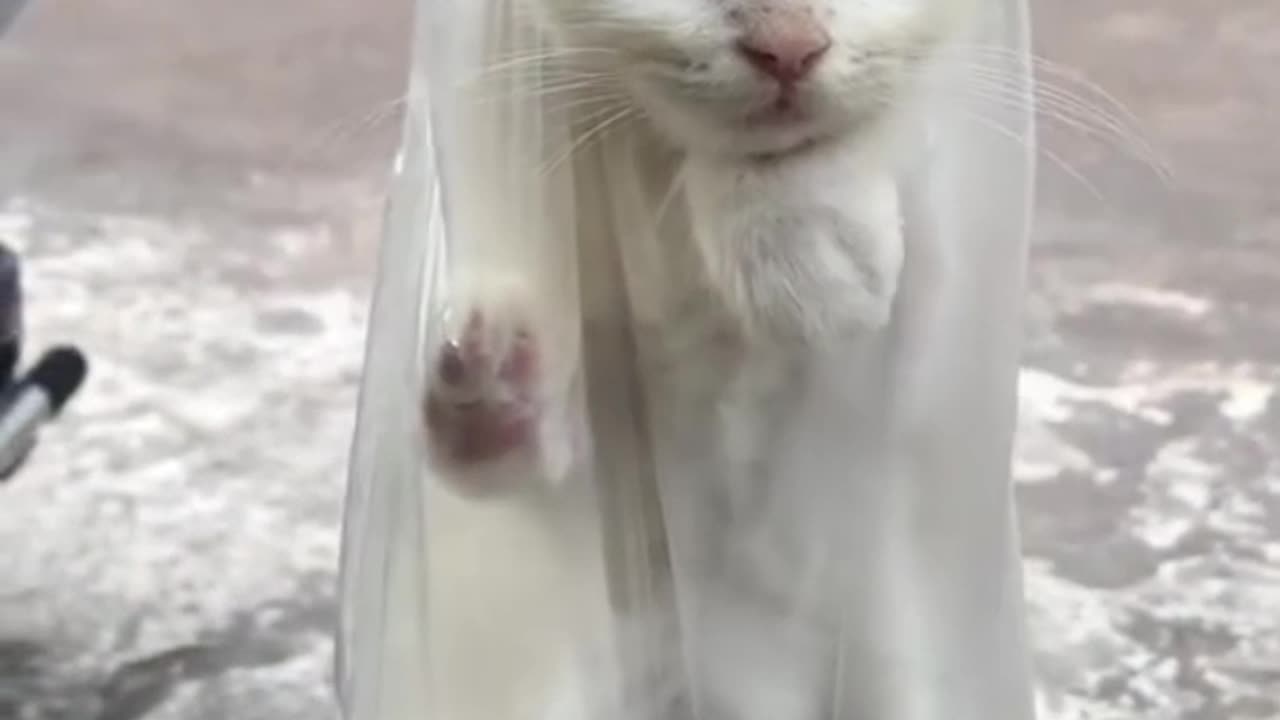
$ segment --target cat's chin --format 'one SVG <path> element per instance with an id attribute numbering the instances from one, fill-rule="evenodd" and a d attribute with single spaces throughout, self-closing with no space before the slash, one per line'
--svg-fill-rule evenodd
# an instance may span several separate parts
<path id="1" fill-rule="evenodd" d="M 718 137 L 708 138 L 697 136 L 684 137 L 678 140 L 681 148 L 690 155 L 703 155 L 718 158 L 722 161 L 753 166 L 781 164 L 804 157 L 828 145 L 839 142 L 845 136 L 814 125 L 798 123 L 794 126 L 775 128 L 765 131 L 722 132 Z"/>
<path id="2" fill-rule="evenodd" d="M 793 118 L 779 118 L 771 122 L 757 122 L 734 115 L 684 107 L 663 99 L 641 98 L 652 128 L 669 146 L 694 156 L 703 156 L 731 162 L 777 162 L 809 151 L 823 144 L 843 138 L 851 131 L 848 123 L 823 115 L 798 115 Z"/>
<path id="3" fill-rule="evenodd" d="M 797 162 L 814 153 L 821 152 L 828 144 L 837 143 L 839 139 L 815 133 L 788 144 L 768 150 L 740 155 L 740 161 L 750 167 L 766 167 L 781 165 L 791 162 Z"/>
<path id="4" fill-rule="evenodd" d="M 750 335 L 809 342 L 877 331 L 889 323 L 905 252 L 896 180 L 869 156 L 846 145 L 811 151 L 801 158 L 760 165 L 690 160 L 686 170 L 694 230 L 711 289 Z"/>
<path id="5" fill-rule="evenodd" d="M 901 235 L 897 226 L 876 227 L 831 208 L 815 207 L 798 209 L 792 215 L 774 214 L 767 217 L 744 218 L 733 239 L 739 250 L 722 265 L 713 280 L 732 314 L 739 318 L 749 335 L 765 340 L 811 344 L 878 331 L 889 323 L 896 290 L 900 260 Z"/>
<path id="6" fill-rule="evenodd" d="M 637 94 L 637 102 L 645 111 L 649 128 L 668 146 L 693 156 L 703 156 L 724 162 L 775 163 L 806 155 L 831 145 L 845 145 L 873 140 L 886 115 L 882 108 L 869 108 L 858 112 L 833 110 L 817 106 L 790 114 L 761 118 L 739 108 L 711 108 L 683 105 L 657 94 Z"/>

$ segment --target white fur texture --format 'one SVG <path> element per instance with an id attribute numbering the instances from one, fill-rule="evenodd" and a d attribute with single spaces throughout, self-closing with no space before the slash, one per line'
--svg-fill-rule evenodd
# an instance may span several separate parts
<path id="1" fill-rule="evenodd" d="M 680 498 L 667 519 L 692 604 L 680 612 L 694 619 L 680 648 L 665 647 L 635 662 L 688 664 L 702 720 L 820 720 L 831 716 L 836 640 L 842 610 L 820 578 L 839 561 L 840 549 L 811 527 L 827 498 L 808 494 L 801 479 L 774 476 L 771 446 L 784 429 L 772 421 L 803 389 L 805 371 L 815 357 L 859 335 L 883 331 L 890 320 L 904 253 L 889 123 L 930 54 L 964 18 L 972 0 L 525 0 L 559 40 L 559 58 L 590 81 L 578 90 L 580 98 L 607 97 L 636 108 L 643 119 L 613 131 L 600 143 L 644 157 L 652 192 L 636 201 L 657 217 L 654 247 L 623 247 L 627 283 L 638 322 L 654 445 L 665 495 Z M 746 64 L 734 45 L 745 26 L 796 13 L 810 14 L 830 33 L 834 46 L 794 95 L 800 112 L 784 122 L 759 124 L 751 119 L 777 95 L 776 85 Z M 448 484 L 505 487 L 560 478 L 584 467 L 583 457 L 566 461 L 564 448 L 579 447 L 563 412 L 545 413 L 540 436 L 549 444 L 481 465 L 452 464 L 436 457 L 435 470 Z M 486 309 L 506 325 L 522 325 L 521 301 L 472 293 L 453 304 Z M 554 693 L 568 700 L 593 682 L 578 676 Z M 574 371 L 558 367 L 548 370 L 557 386 Z M 549 720 L 576 720 L 587 711 L 579 707 Z M 510 604 L 511 617 L 494 621 L 520 623 L 518 599 Z M 670 617 L 632 619 L 664 629 Z"/>

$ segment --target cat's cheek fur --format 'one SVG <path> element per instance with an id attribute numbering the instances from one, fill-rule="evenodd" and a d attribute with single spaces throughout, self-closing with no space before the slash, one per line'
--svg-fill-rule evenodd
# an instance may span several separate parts
<path id="1" fill-rule="evenodd" d="M 807 156 L 754 166 L 692 157 L 686 171 L 695 235 L 712 286 L 747 328 L 777 336 L 794 336 L 808 340 L 879 330 L 889 322 L 904 257 L 903 237 L 897 185 L 894 174 L 873 159 L 851 150 L 832 148 Z"/>

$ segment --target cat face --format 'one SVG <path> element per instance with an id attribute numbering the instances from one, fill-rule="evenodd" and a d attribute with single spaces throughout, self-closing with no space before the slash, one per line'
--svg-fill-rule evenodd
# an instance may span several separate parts
<path id="1" fill-rule="evenodd" d="M 598 78 L 620 84 L 624 93 L 670 140 L 692 151 L 745 156 L 778 154 L 853 132 L 894 106 L 938 46 L 966 18 L 976 0 L 534 0 L 569 56 L 580 58 Z"/>

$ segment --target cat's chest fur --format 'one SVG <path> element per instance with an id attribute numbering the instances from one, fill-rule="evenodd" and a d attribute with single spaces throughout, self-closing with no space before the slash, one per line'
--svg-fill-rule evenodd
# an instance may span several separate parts
<path id="1" fill-rule="evenodd" d="M 648 299 L 647 312 L 638 322 L 641 367 L 649 397 L 648 410 L 660 484 L 669 501 L 680 506 L 669 521 L 686 546 L 684 559 L 700 564 L 699 577 L 764 601 L 802 579 L 807 552 L 796 539 L 803 534 L 803 518 L 777 512 L 778 501 L 789 492 L 779 450 L 791 430 L 791 418 L 808 390 L 814 357 L 824 349 L 797 335 L 767 335 L 753 329 L 717 287 L 695 245 L 688 243 L 665 249 L 661 262 L 666 285 L 662 295 Z"/>
<path id="2" fill-rule="evenodd" d="M 617 247 L 617 285 L 598 291 L 612 309 L 598 315 L 631 325 L 657 479 L 674 541 L 684 545 L 682 562 L 695 563 L 698 580 L 768 606 L 821 573 L 827 552 L 813 542 L 811 503 L 822 506 L 821 487 L 808 470 L 787 464 L 804 425 L 795 422 L 816 392 L 815 368 L 851 338 L 879 331 L 887 321 L 903 256 L 895 181 L 869 156 L 851 147 L 832 147 L 792 166 L 765 167 L 673 155 L 657 151 L 641 136 L 606 143 L 604 166 L 635 169 L 633 184 L 609 195 L 631 198 L 620 223 L 599 230 Z"/>

